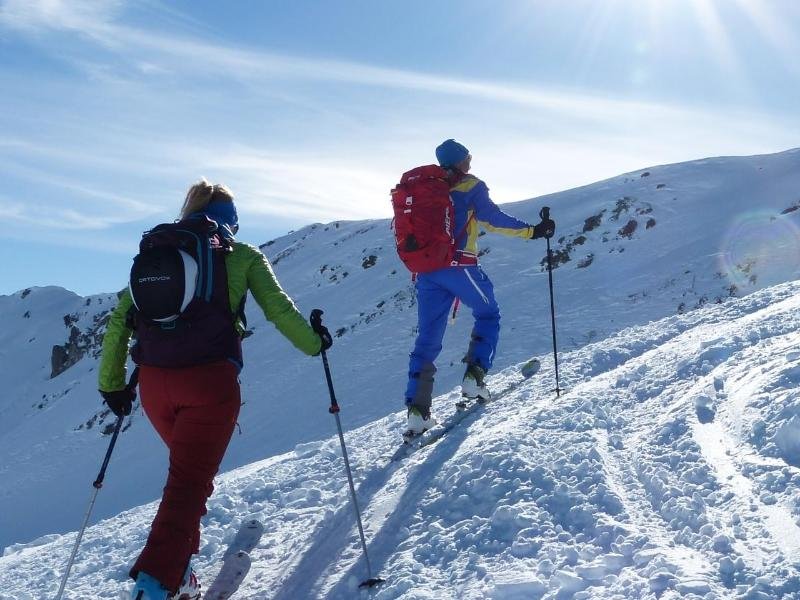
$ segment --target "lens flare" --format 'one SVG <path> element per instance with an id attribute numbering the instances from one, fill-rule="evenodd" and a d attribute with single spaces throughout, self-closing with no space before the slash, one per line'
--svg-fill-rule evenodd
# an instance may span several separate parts
<path id="1" fill-rule="evenodd" d="M 796 212 L 783 215 L 759 211 L 739 215 L 732 224 L 723 240 L 719 255 L 721 273 L 740 289 L 765 287 L 800 277 L 800 228 L 795 224 L 800 213 Z"/>

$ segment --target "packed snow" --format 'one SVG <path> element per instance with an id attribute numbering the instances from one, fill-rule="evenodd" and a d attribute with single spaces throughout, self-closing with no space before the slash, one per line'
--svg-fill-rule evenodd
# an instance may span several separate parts
<path id="1" fill-rule="evenodd" d="M 239 598 L 489 598 L 493 599 L 800 598 L 800 470 L 800 352 L 797 311 L 800 271 L 800 150 L 769 156 L 713 159 L 651 168 L 560 194 L 507 206 L 508 212 L 535 222 L 541 204 L 550 205 L 559 230 L 553 242 L 562 394 L 556 398 L 543 243 L 482 236 L 483 264 L 495 284 L 504 319 L 496 368 L 489 378 L 497 399 L 461 422 L 441 440 L 393 463 L 404 418 L 402 403 L 407 356 L 413 341 L 416 308 L 409 278 L 394 254 L 388 220 L 313 225 L 262 246 L 284 286 L 305 313 L 320 306 L 336 341 L 329 354 L 374 574 L 387 580 L 369 594 L 357 589 L 365 570 L 320 360 L 300 356 L 249 306 L 252 335 L 246 340 L 241 433 L 234 436 L 203 525 L 203 545 L 195 566 L 208 585 L 239 522 L 258 517 L 267 526 Z M 95 393 L 98 344 L 114 294 L 82 298 L 58 288 L 35 288 L 0 298 L 0 373 L 5 383 L 0 408 L 0 600 L 53 598 L 85 510 L 113 421 Z M 125 576 L 146 537 L 166 473 L 166 452 L 139 408 L 126 422 L 67 586 L 67 599 L 116 597 L 132 586 Z M 436 386 L 435 414 L 444 421 L 453 414 L 471 318 L 462 313 L 447 333 Z M 529 381 L 520 376 L 521 364 L 534 355 L 543 366 Z"/>
<path id="2" fill-rule="evenodd" d="M 499 372 L 489 380 L 497 398 L 454 428 L 441 440 L 392 463 L 403 414 L 393 414 L 346 434 L 373 569 L 387 581 L 369 592 L 357 588 L 367 575 L 348 494 L 337 437 L 298 445 L 294 451 L 242 467 L 220 477 L 203 524 L 203 545 L 196 563 L 200 578 L 210 582 L 238 523 L 255 517 L 267 528 L 253 555 L 254 565 L 237 598 L 505 599 L 732 598 L 765 599 L 800 596 L 800 507 L 797 424 L 800 419 L 800 282 L 791 282 L 720 304 L 635 327 L 561 356 L 562 394 L 555 397 L 552 356 L 540 355 L 544 367 L 531 380 L 523 380 L 516 365 Z M 131 587 L 124 574 L 144 541 L 156 505 L 150 503 L 94 525 L 87 532 L 68 586 L 68 599 L 112 597 Z M 48 535 L 32 543 L 9 546 L 0 562 L 0 598 L 22 600 L 53 597 L 74 539 L 73 535 Z M 438 418 L 447 419 L 459 397 L 457 389 L 435 399 Z"/>

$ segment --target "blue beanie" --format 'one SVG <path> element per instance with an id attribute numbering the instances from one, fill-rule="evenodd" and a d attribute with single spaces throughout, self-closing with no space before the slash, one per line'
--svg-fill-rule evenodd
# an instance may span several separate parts
<path id="1" fill-rule="evenodd" d="M 469 150 L 463 145 L 453 139 L 448 139 L 438 146 L 435 151 L 437 159 L 441 167 L 446 168 L 454 166 L 466 159 L 469 154 Z"/>

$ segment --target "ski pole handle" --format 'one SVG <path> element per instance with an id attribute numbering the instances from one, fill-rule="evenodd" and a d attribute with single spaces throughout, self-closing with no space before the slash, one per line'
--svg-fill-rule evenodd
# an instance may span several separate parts
<path id="1" fill-rule="evenodd" d="M 543 222 L 550 219 L 550 207 L 544 206 L 540 209 L 539 215 Z"/>
<path id="2" fill-rule="evenodd" d="M 312 309 L 310 317 L 310 323 L 313 330 L 317 333 L 321 333 L 322 329 L 322 321 L 321 319 L 323 312 L 321 309 Z"/>

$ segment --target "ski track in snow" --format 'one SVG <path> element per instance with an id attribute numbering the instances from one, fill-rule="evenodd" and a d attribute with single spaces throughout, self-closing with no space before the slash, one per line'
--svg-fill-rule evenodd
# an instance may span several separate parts
<path id="1" fill-rule="evenodd" d="M 495 400 L 482 414 L 473 415 L 437 444 L 423 449 L 401 463 L 381 463 L 366 474 L 358 486 L 374 574 L 388 577 L 388 582 L 370 593 L 375 598 L 452 598 L 623 597 L 692 597 L 790 597 L 797 588 L 790 571 L 795 561 L 791 532 L 798 529 L 789 509 L 765 506 L 752 511 L 753 486 L 743 474 L 738 476 L 752 487 L 731 486 L 724 478 L 744 467 L 723 453 L 709 454 L 693 428 L 713 427 L 724 418 L 719 410 L 715 421 L 684 426 L 698 409 L 697 391 L 723 384 L 722 366 L 732 359 L 731 370 L 742 369 L 736 354 L 797 330 L 797 322 L 784 319 L 774 327 L 775 315 L 795 310 L 798 302 L 792 296 L 769 307 L 751 299 L 752 315 L 733 312 L 727 321 L 731 342 L 717 320 L 695 316 L 672 328 L 664 326 L 653 340 L 638 338 L 612 349 L 595 346 L 564 368 L 567 394 L 554 402 L 544 375 Z M 294 573 L 263 598 L 349 598 L 368 595 L 355 587 L 367 575 L 348 504 L 344 503 L 322 536 L 317 536 Z M 542 505 L 558 516 L 553 528 L 556 540 L 545 552 L 547 537 L 539 527 L 530 499 L 552 484 L 541 465 L 550 464 L 588 474 L 587 458 L 603 477 L 591 492 L 603 518 L 594 523 L 594 543 L 581 545 L 571 529 L 590 529 L 581 520 L 595 513 L 580 505 L 580 494 L 562 483 Z M 522 456 L 543 447 L 547 461 L 537 461 L 527 480 L 512 478 Z M 671 498 L 656 484 L 665 474 L 675 480 Z M 655 465 L 683 462 L 685 468 L 676 472 L 654 470 Z M 509 559 L 523 560 L 527 569 L 507 569 Z M 736 329 L 759 329 L 759 336 L 737 336 Z M 577 453 L 567 460 L 554 450 L 568 447 Z M 774 513 L 783 514 L 783 529 L 774 528 Z M 454 394 L 437 399 L 437 407 L 455 400 Z M 577 440 L 549 440 L 543 431 L 560 438 L 577 436 Z M 490 467 L 505 464 L 503 480 Z M 581 381 L 577 373 L 589 370 L 593 375 Z M 491 380 L 513 378 L 509 370 Z M 610 416 L 617 408 L 624 419 Z M 588 445 L 581 456 L 580 443 Z"/>

